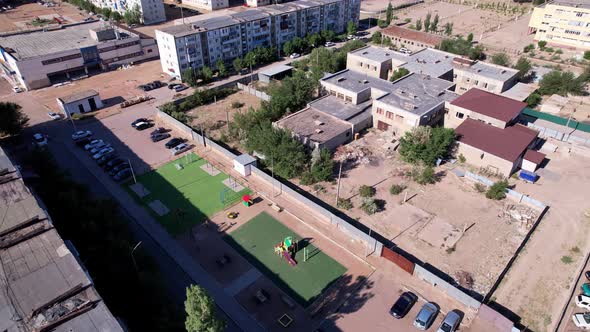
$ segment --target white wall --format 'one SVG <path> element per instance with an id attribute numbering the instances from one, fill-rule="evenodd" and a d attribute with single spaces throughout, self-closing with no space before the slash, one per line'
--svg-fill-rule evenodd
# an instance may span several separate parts
<path id="1" fill-rule="evenodd" d="M 66 117 L 70 117 L 72 114 L 80 113 L 79 104 L 84 108 L 84 113 L 92 111 L 90 106 L 89 99 L 94 99 L 97 107 L 97 110 L 102 108 L 103 104 L 99 96 L 95 96 L 90 98 L 77 101 L 65 104 L 58 99 L 57 98 L 57 102 L 61 109 L 64 113 Z"/>

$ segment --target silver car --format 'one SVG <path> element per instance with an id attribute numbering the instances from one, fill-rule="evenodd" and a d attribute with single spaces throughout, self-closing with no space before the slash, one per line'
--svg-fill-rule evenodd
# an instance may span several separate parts
<path id="1" fill-rule="evenodd" d="M 430 302 L 424 304 L 414 321 L 413 324 L 417 329 L 422 330 L 426 330 L 431 326 L 435 319 L 438 312 L 438 307 L 434 304 Z"/>
<path id="2" fill-rule="evenodd" d="M 454 311 L 449 311 L 451 312 L 448 312 L 438 329 L 437 332 L 455 332 L 459 325 L 461 318 L 461 317 L 458 313 Z"/>

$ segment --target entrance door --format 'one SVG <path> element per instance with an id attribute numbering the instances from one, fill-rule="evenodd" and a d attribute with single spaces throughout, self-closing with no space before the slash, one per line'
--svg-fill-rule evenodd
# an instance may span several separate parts
<path id="1" fill-rule="evenodd" d="M 385 131 L 389 130 L 390 126 L 390 125 L 381 121 L 378 121 L 377 126 L 378 129 L 384 131 Z"/>
<path id="2" fill-rule="evenodd" d="M 85 112 L 84 108 L 82 104 L 80 104 L 79 103 L 78 108 L 80 112 L 80 113 L 84 113 Z"/>
<path id="3" fill-rule="evenodd" d="M 95 111 L 97 108 L 96 102 L 95 102 L 94 98 L 89 98 L 91 99 L 88 99 L 89 104 L 92 111 Z"/>

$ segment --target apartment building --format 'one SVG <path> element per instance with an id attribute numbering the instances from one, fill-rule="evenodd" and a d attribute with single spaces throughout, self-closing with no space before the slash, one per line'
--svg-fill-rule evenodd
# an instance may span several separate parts
<path id="1" fill-rule="evenodd" d="M 127 11 L 135 9 L 139 10 L 141 14 L 141 20 L 143 24 L 153 24 L 166 21 L 165 11 L 163 1 L 159 0 L 90 0 L 95 6 L 103 8 L 109 8 L 114 11 L 119 12 L 122 16 Z"/>
<path id="2" fill-rule="evenodd" d="M 81 77 L 93 74 L 112 67 L 158 57 L 158 48 L 154 39 L 143 38 L 138 35 L 114 26 L 110 26 L 103 22 L 92 22 L 70 25 L 54 30 L 17 33 L 0 37 L 0 64 L 6 75 L 14 84 L 19 85 L 28 90 L 40 88 L 68 80 L 74 77 Z"/>
<path id="3" fill-rule="evenodd" d="M 453 61 L 453 81 L 457 85 L 455 91 L 460 94 L 464 93 L 472 88 L 477 88 L 494 93 L 499 94 L 509 89 L 517 83 L 518 77 L 518 70 L 480 61 L 473 61 L 468 59 L 456 57 Z"/>
<path id="4" fill-rule="evenodd" d="M 228 10 L 224 12 L 198 16 L 189 20 L 156 31 L 156 38 L 159 46 L 162 71 L 172 76 L 180 77 L 182 72 L 188 68 L 215 67 L 216 62 L 221 60 L 228 64 L 235 59 L 258 47 L 276 46 L 280 53 L 282 45 L 296 37 L 303 37 L 308 34 L 317 33 L 323 30 L 332 30 L 338 33 L 344 32 L 349 21 L 357 23 L 360 10 L 360 0 L 300 0 L 283 4 L 273 5 L 260 8 Z"/>
<path id="5" fill-rule="evenodd" d="M 229 0 L 182 0 L 182 4 L 187 6 L 192 7 L 199 9 L 203 9 L 211 11 L 217 10 L 230 7 L 229 6 Z"/>
<path id="6" fill-rule="evenodd" d="M 546 41 L 548 45 L 566 48 L 587 50 L 590 49 L 590 1 L 586 0 L 553 0 L 535 8 L 529 22 L 529 34 L 535 34 L 534 41 Z"/>

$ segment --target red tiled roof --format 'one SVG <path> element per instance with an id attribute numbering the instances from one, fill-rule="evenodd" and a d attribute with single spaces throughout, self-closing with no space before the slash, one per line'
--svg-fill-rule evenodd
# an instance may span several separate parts
<path id="1" fill-rule="evenodd" d="M 545 158 L 546 155 L 540 152 L 533 150 L 529 150 L 531 149 L 527 150 L 524 156 L 524 159 L 534 163 L 534 164 L 538 165 L 542 163 Z"/>
<path id="2" fill-rule="evenodd" d="M 472 119 L 467 119 L 455 129 L 458 136 L 458 141 L 511 162 L 515 162 L 535 139 L 539 133 L 535 131 L 520 125 L 511 126 L 503 129 Z"/>
<path id="3" fill-rule="evenodd" d="M 393 25 L 380 31 L 386 36 L 392 36 L 401 38 L 420 42 L 424 44 L 437 46 L 441 43 L 443 39 L 442 37 L 424 32 L 414 30 L 400 27 Z"/>
<path id="4" fill-rule="evenodd" d="M 450 103 L 452 104 L 467 109 L 473 112 L 485 115 L 497 119 L 501 121 L 508 122 L 518 116 L 527 105 L 526 103 L 489 92 L 475 88 L 474 87 Z"/>

